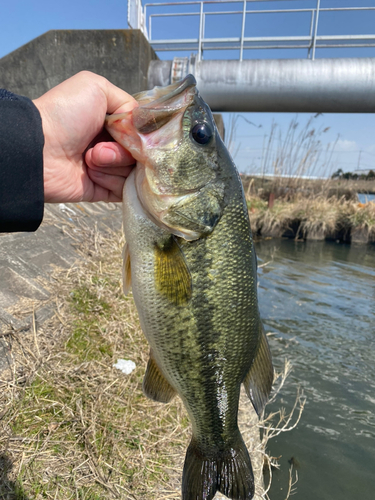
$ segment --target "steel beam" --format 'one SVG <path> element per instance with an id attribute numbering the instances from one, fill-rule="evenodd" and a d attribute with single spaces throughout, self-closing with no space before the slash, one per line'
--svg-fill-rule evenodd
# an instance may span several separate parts
<path id="1" fill-rule="evenodd" d="M 251 60 L 238 61 L 228 60 L 198 61 L 192 58 L 184 66 L 186 72 L 194 74 L 200 92 L 213 111 L 246 112 L 296 112 L 375 113 L 375 58 L 350 58 L 309 60 L 305 59 Z M 148 73 L 149 88 L 158 85 L 164 86 L 172 82 L 171 75 L 177 63 L 177 58 L 173 61 L 151 61 Z"/>

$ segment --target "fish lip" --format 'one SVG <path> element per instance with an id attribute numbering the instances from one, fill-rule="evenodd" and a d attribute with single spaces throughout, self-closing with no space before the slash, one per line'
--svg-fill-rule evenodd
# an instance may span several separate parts
<path id="1" fill-rule="evenodd" d="M 148 92 L 152 91 L 140 92 L 133 95 L 141 107 L 148 107 L 150 104 L 152 108 L 157 104 L 161 104 L 170 99 L 173 98 L 182 93 L 190 87 L 196 87 L 197 82 L 192 74 L 189 74 L 182 80 L 172 84 L 165 87 L 155 87 L 158 89 L 162 89 L 164 94 L 160 97 L 157 97 L 151 101 L 144 104 L 142 104 L 142 96 Z M 168 88 L 170 91 L 166 92 Z"/>
<path id="2" fill-rule="evenodd" d="M 176 82 L 180 84 L 170 92 L 167 94 L 159 98 L 152 102 L 154 108 L 156 104 L 161 104 L 181 94 L 186 90 L 191 87 L 196 87 L 196 81 L 193 75 L 189 74 L 180 82 Z M 177 85 L 172 83 L 171 88 L 173 85 Z M 147 107 L 147 104 L 144 106 Z"/>
<path id="3" fill-rule="evenodd" d="M 124 113 L 130 113 L 139 107 L 146 108 L 146 109 L 150 108 L 152 109 L 165 102 L 181 94 L 186 90 L 191 87 L 196 87 L 196 82 L 195 78 L 192 74 L 188 74 L 184 79 L 176 83 L 172 84 L 167 87 L 162 87 L 164 90 L 169 87 L 173 87 L 171 91 L 164 95 L 147 103 L 143 104 L 141 98 L 137 102 L 133 109 Z M 115 113 L 113 114 L 106 114 L 105 121 L 106 125 L 110 125 L 119 120 L 119 116 L 125 115 L 123 113 Z M 141 96 L 145 92 L 140 92 L 132 95 L 137 101 L 137 96 Z"/>

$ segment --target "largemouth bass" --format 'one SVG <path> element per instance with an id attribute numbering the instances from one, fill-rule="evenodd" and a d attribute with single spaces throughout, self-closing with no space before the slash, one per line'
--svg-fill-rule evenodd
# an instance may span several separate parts
<path id="1" fill-rule="evenodd" d="M 234 500 L 250 500 L 254 494 L 254 480 L 250 458 L 237 424 L 240 387 L 243 383 L 257 413 L 261 415 L 271 389 L 273 374 L 271 356 L 259 315 L 257 297 L 257 266 L 247 209 L 240 178 L 233 162 L 218 133 L 210 110 L 197 91 L 194 76 L 188 75 L 182 82 L 136 95 L 139 106 L 130 112 L 106 117 L 106 127 L 116 141 L 129 150 L 137 161 L 136 167 L 125 182 L 123 197 L 123 212 L 126 243 L 124 251 L 124 292 L 132 290 L 142 329 L 150 345 L 150 355 L 143 384 L 144 393 L 154 400 L 167 403 L 177 393 L 183 401 L 191 421 L 193 434 L 186 454 L 182 482 L 182 500 L 211 500 L 217 491 Z"/>

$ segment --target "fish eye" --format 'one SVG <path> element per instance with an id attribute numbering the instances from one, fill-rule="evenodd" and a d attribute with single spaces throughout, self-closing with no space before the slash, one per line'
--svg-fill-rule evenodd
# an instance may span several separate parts
<path id="1" fill-rule="evenodd" d="M 194 126 L 191 130 L 191 135 L 194 141 L 199 144 L 201 145 L 205 145 L 209 143 L 213 135 L 213 132 L 209 124 L 205 122 L 201 123 L 199 123 L 195 125 Z"/>

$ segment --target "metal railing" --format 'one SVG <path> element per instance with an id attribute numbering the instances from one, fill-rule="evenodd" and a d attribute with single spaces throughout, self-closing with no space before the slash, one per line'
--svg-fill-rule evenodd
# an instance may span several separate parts
<path id="1" fill-rule="evenodd" d="M 196 51 L 198 60 L 202 59 L 204 51 L 215 50 L 239 50 L 239 60 L 243 60 L 244 51 L 258 49 L 307 49 L 307 58 L 315 60 L 316 50 L 322 48 L 375 47 L 375 22 L 374 26 L 374 33 L 357 35 L 318 35 L 319 15 L 326 12 L 346 12 L 375 11 L 375 7 L 321 7 L 321 0 L 314 0 L 314 7 L 306 8 L 254 9 L 248 9 L 249 5 L 255 2 L 268 2 L 272 0 L 196 0 L 177 2 L 147 3 L 142 8 L 141 0 L 129 0 L 129 13 L 131 8 L 130 3 L 138 4 L 138 16 L 141 21 L 141 25 L 130 27 L 142 29 L 155 51 Z M 293 13 L 310 13 L 310 19 L 308 36 L 245 36 L 246 23 L 249 17 L 261 14 L 290 14 Z M 199 27 L 198 38 L 172 39 L 156 39 L 152 37 L 153 21 L 159 18 L 177 18 L 183 16 L 199 17 Z M 241 29 L 237 37 L 220 37 L 212 38 L 206 37 L 206 20 L 212 15 L 234 15 L 242 15 Z M 196 12 L 153 12 L 156 8 L 167 7 L 196 6 Z M 242 4 L 241 10 L 220 10 L 220 5 Z M 218 10 L 212 11 L 205 10 L 207 6 L 218 5 Z"/>

